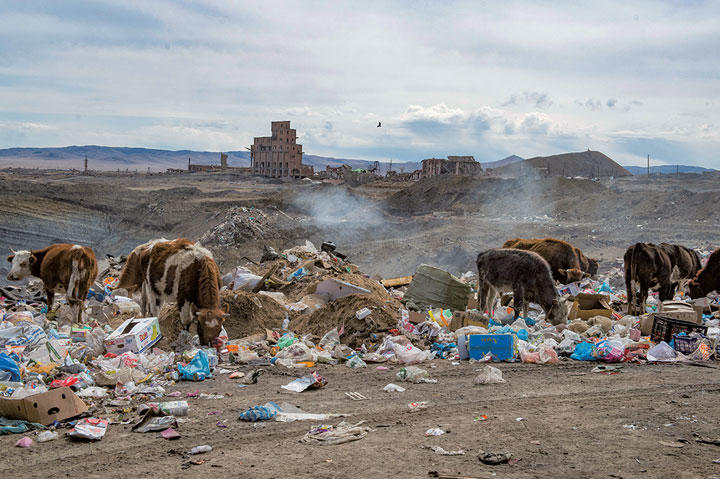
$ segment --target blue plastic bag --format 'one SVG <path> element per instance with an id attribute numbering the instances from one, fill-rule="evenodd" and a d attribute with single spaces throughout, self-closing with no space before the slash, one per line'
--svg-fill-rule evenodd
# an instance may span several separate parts
<path id="1" fill-rule="evenodd" d="M 239 419 L 244 421 L 253 422 L 268 420 L 276 416 L 282 409 L 275 403 L 271 401 L 262 406 L 255 406 L 239 414 Z"/>
<path id="2" fill-rule="evenodd" d="M 603 282 L 601 286 L 598 288 L 597 292 L 600 293 L 614 293 L 607 282 Z"/>
<path id="3" fill-rule="evenodd" d="M 582 361 L 592 361 L 596 360 L 594 353 L 595 346 L 593 344 L 585 342 L 577 344 L 574 351 L 570 357 L 572 359 Z"/>
<path id="4" fill-rule="evenodd" d="M 178 365 L 178 370 L 180 374 L 180 378 L 183 380 L 198 381 L 202 381 L 207 378 L 211 377 L 210 367 L 207 354 L 203 350 L 199 350 L 190 362 L 186 366 Z"/>
<path id="5" fill-rule="evenodd" d="M 10 372 L 11 375 L 10 380 L 16 382 L 21 381 L 20 369 L 17 363 L 9 356 L 5 353 L 0 353 L 0 370 Z"/>

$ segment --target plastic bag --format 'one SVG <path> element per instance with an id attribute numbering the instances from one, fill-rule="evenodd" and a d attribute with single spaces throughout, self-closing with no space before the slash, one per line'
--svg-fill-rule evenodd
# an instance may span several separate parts
<path id="1" fill-rule="evenodd" d="M 209 363 L 207 354 L 203 350 L 199 350 L 195 355 L 190 363 L 189 362 L 186 366 L 178 365 L 178 370 L 180 374 L 180 378 L 184 380 L 201 381 L 211 376 Z"/>
<path id="2" fill-rule="evenodd" d="M 679 354 L 668 344 L 664 340 L 651 348 L 647 352 L 647 361 L 676 361 Z"/>
<path id="3" fill-rule="evenodd" d="M 18 364 L 9 356 L 5 353 L 0 353 L 0 371 L 6 371 L 10 373 L 10 381 L 20 381 L 21 379 L 20 370 Z"/>
<path id="4" fill-rule="evenodd" d="M 233 284 L 232 288 L 235 292 L 239 290 L 246 291 L 252 291 L 258 284 L 262 277 L 254 274 L 248 269 L 239 265 L 232 273 L 233 280 L 232 278 Z"/>
<path id="5" fill-rule="evenodd" d="M 340 340 L 339 335 L 337 328 L 334 328 L 326 333 L 319 342 L 318 345 L 322 349 L 330 351 L 336 346 L 334 345 L 340 344 Z"/>
<path id="6" fill-rule="evenodd" d="M 536 351 L 531 351 L 527 348 L 520 348 L 519 351 L 521 360 L 525 363 L 550 364 L 555 364 L 559 361 L 557 353 L 550 347 L 546 346 L 542 346 Z"/>
<path id="7" fill-rule="evenodd" d="M 346 366 L 350 368 L 366 368 L 367 364 L 357 355 L 353 355 L 346 363 Z"/>
<path id="8" fill-rule="evenodd" d="M 327 384 L 327 380 L 315 372 L 310 375 L 299 378 L 292 381 L 286 385 L 281 386 L 281 388 L 294 392 L 302 392 L 310 388 L 319 388 L 323 387 Z"/>
<path id="9" fill-rule="evenodd" d="M 302 342 L 297 342 L 290 345 L 281 350 L 276 354 L 275 358 L 280 359 L 289 359 L 295 361 L 315 361 L 315 357 L 312 350 Z"/>
<path id="10" fill-rule="evenodd" d="M 106 420 L 90 417 L 92 418 L 85 418 L 78 421 L 74 428 L 73 428 L 66 434 L 69 436 L 76 439 L 99 440 L 103 438 L 106 432 L 108 425 L 108 421 Z"/>
<path id="11" fill-rule="evenodd" d="M 396 375 L 400 379 L 404 381 L 416 383 L 425 382 L 429 382 L 429 373 L 427 370 L 414 366 L 410 366 L 405 368 L 400 369 Z"/>
<path id="12" fill-rule="evenodd" d="M 416 347 L 411 344 L 404 346 L 398 344 L 394 344 L 393 347 L 397 360 L 402 364 L 417 364 L 422 362 L 426 360 L 427 356 L 425 352 Z"/>
<path id="13" fill-rule="evenodd" d="M 570 357 L 575 360 L 586 361 L 593 361 L 596 359 L 594 355 L 594 345 L 590 343 L 585 342 L 581 342 L 576 345 L 574 351 Z"/>
<path id="14" fill-rule="evenodd" d="M 391 392 L 400 392 L 400 393 L 405 391 L 405 388 L 402 387 L 398 385 L 392 383 L 388 383 L 383 389 L 383 391 L 390 393 Z"/>
<path id="15" fill-rule="evenodd" d="M 506 381 L 502 376 L 502 371 L 499 369 L 487 364 L 480 374 L 475 378 L 474 383 L 480 385 L 505 383 Z"/>
<path id="16" fill-rule="evenodd" d="M 606 340 L 599 342 L 596 346 L 596 357 L 602 361 L 610 363 L 623 361 L 625 354 L 625 348 L 621 342 L 614 340 Z"/>

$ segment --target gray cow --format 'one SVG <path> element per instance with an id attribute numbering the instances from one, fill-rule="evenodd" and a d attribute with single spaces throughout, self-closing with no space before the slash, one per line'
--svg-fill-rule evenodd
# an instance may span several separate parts
<path id="1" fill-rule="evenodd" d="M 546 320 L 556 325 L 565 322 L 567 318 L 567 308 L 555 289 L 550 267 L 546 261 L 536 253 L 514 249 L 490 249 L 479 254 L 477 258 L 478 276 L 478 290 L 480 306 L 483 311 L 487 311 L 491 314 L 494 301 L 499 291 L 513 291 L 515 318 L 519 317 L 519 312 L 523 310 L 523 316 L 527 317 L 527 309 L 530 302 L 538 303 L 545 312 Z"/>

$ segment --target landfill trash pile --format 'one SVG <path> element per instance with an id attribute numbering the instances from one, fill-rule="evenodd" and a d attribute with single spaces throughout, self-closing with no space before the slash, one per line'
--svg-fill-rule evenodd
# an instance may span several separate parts
<path id="1" fill-rule="evenodd" d="M 273 212 L 266 212 L 254 207 L 232 207 L 227 211 L 219 224 L 205 233 L 199 240 L 204 245 L 227 247 L 236 246 L 244 243 L 249 239 L 266 239 L 278 237 L 279 233 L 275 225 L 280 218 L 281 213 L 277 211 Z"/>
<path id="2" fill-rule="evenodd" d="M 531 307 L 528 316 L 516 318 L 509 297 L 492 313 L 476 310 L 473 273 L 466 273 L 459 278 L 423 264 L 416 275 L 379 281 L 363 275 L 356 266 L 330 248 L 319 249 L 309 242 L 273 255 L 264 262 L 237 267 L 224 278 L 221 306 L 229 315 L 213 347 L 201 347 L 195 331 L 181 327 L 176 306 L 165 304 L 157 318 L 143 318 L 136 300 L 113 293 L 117 268 L 106 268 L 88 298 L 84 324 L 68 324 L 68 316 L 62 320 L 63 300 L 55 311 L 46 311 L 36 285 L 3 289 L 0 334 L 0 434 L 37 432 L 16 444 L 22 448 L 57 439 L 60 433 L 75 441 L 101 441 L 116 424 L 132 424 L 133 432 L 158 435 L 163 440 L 179 439 L 183 432 L 183 417 L 194 414 L 189 403 L 171 390 L 179 382 L 204 382 L 225 375 L 240 387 L 254 387 L 268 369 L 287 375 L 298 372 L 279 389 L 290 395 L 322 394 L 330 380 L 316 371 L 318 363 L 365 371 L 394 365 L 393 382 L 377 390 L 385 397 L 400 397 L 421 386 L 443 383 L 443 376 L 432 377 L 432 360 L 487 362 L 507 361 L 551 365 L 574 360 L 603 363 L 598 372 L 615 375 L 623 370 L 604 363 L 707 361 L 717 356 L 720 325 L 717 296 L 691 302 L 678 293 L 675 302 L 660 303 L 652 294 L 641 317 L 624 315 L 625 290 L 611 288 L 608 276 L 557 287 L 573 301 L 567 322 L 556 326 L 547 322 L 540 307 Z M 319 423 L 352 414 L 302 410 L 292 404 L 269 401 L 241 410 L 238 421 L 317 421 L 300 440 L 309 445 L 331 445 L 360 440 L 374 431 L 362 422 Z M 499 388 L 513 378 L 504 378 L 501 370 L 486 363 L 468 383 Z M 511 461 L 510 453 L 483 453 L 479 460 L 488 465 Z M 421 416 L 432 404 L 409 397 L 408 410 Z M 432 446 L 437 455 L 464 455 L 464 449 L 450 450 Z M 207 400 L 221 399 L 225 396 L 199 392 L 191 397 Z M 436 427 L 425 430 L 428 437 L 444 435 L 446 430 Z M 344 394 L 351 400 L 368 400 L 366 395 L 353 391 Z M 210 452 L 213 447 L 200 444 L 190 454 Z M 39 410 L 24 406 L 28 401 L 43 405 Z"/>

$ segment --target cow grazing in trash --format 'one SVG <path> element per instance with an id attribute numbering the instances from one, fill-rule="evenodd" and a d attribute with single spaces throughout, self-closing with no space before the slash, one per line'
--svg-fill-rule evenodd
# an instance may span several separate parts
<path id="1" fill-rule="evenodd" d="M 695 277 L 698 272 L 702 267 L 700 254 L 695 251 L 678 244 L 659 243 L 659 246 L 665 251 L 669 258 L 672 266 L 671 277 L 673 295 L 680 283 L 686 283 Z"/>
<path id="2" fill-rule="evenodd" d="M 177 303 L 182 324 L 187 330 L 196 318 L 198 322 L 198 333 L 202 344 L 210 344 L 219 334 L 226 315 L 220 308 L 220 289 L 222 285 L 220 273 L 211 253 L 195 242 L 184 239 L 177 239 L 172 241 L 157 240 L 138 246 L 130 255 L 121 275 L 118 288 L 122 287 L 134 291 L 141 290 L 144 314 L 157 316 L 163 304 L 172 301 Z"/>
<path id="3" fill-rule="evenodd" d="M 531 251 L 537 253 L 547 261 L 550 266 L 553 278 L 564 284 L 578 281 L 597 273 L 598 265 L 596 260 L 586 257 L 579 249 L 564 241 L 552 238 L 538 239 L 529 239 L 515 238 L 504 243 L 502 248 L 510 248 Z"/>
<path id="4" fill-rule="evenodd" d="M 11 269 L 7 276 L 8 280 L 15 281 L 20 281 L 31 275 L 41 279 L 46 293 L 48 311 L 52 308 L 55 293 L 65 294 L 67 301 L 71 308 L 71 316 L 78 324 L 82 324 L 82 314 L 89 290 L 98 275 L 96 256 L 91 248 L 78 245 L 66 244 L 55 244 L 39 250 L 13 252 L 7 259 L 12 263 Z"/>
<path id="5" fill-rule="evenodd" d="M 710 255 L 706 264 L 688 284 L 688 291 L 689 295 L 692 299 L 703 297 L 713 291 L 720 291 L 720 249 L 717 249 Z"/>
<path id="6" fill-rule="evenodd" d="M 679 245 L 667 244 L 638 243 L 628 248 L 624 256 L 624 263 L 625 277 L 628 299 L 628 313 L 632 315 L 643 314 L 649 291 L 657 291 L 660 301 L 672 300 L 678 286 L 682 280 L 688 280 L 696 275 L 701 265 L 699 255 L 694 251 Z"/>
<path id="7" fill-rule="evenodd" d="M 516 249 L 490 249 L 479 254 L 477 258 L 478 278 L 478 291 L 481 310 L 491 312 L 498 292 L 510 290 L 513 292 L 515 315 L 516 319 L 523 310 L 523 316 L 527 316 L 527 309 L 530 302 L 537 303 L 542 307 L 549 322 L 556 325 L 565 322 L 567 318 L 567 308 L 564 300 L 560 298 L 554 284 L 550 268 L 547 262 L 539 255 L 533 252 Z"/>
<path id="8" fill-rule="evenodd" d="M 639 315 L 643 313 L 649 290 L 658 291 L 660 301 L 672 299 L 673 293 L 671 276 L 673 267 L 670 258 L 664 249 L 659 246 L 651 243 L 637 243 L 626 250 L 624 257 L 624 269 L 628 300 L 628 313 L 632 315 Z"/>

